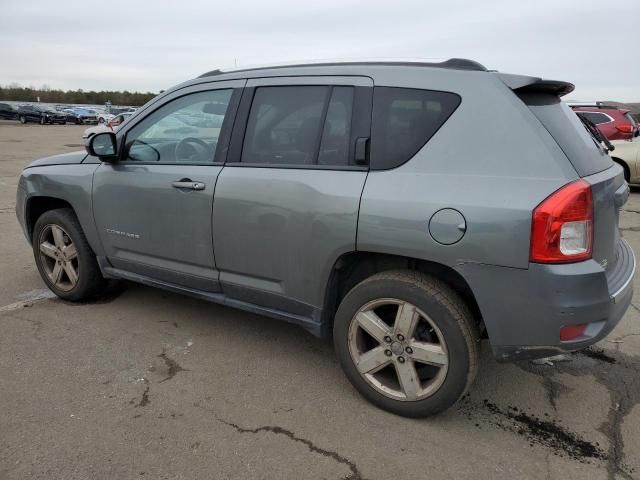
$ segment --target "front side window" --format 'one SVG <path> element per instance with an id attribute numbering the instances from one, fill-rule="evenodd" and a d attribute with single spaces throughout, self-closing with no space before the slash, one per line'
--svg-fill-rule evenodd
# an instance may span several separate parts
<path id="1" fill-rule="evenodd" d="M 385 169 L 394 168 L 406 162 L 418 152 L 447 120 L 462 101 L 457 94 L 447 92 L 391 87 L 374 87 L 374 95 L 371 152 L 371 165 L 373 169 Z"/>
<path id="2" fill-rule="evenodd" d="M 210 163 L 214 161 L 219 135 L 232 93 L 231 89 L 193 93 L 174 100 L 164 105 L 147 117 L 128 132 L 126 139 L 126 156 L 125 161 L 138 162 L 185 163 Z"/>
<path id="3" fill-rule="evenodd" d="M 242 163 L 281 165 L 337 165 L 344 166 L 348 165 L 353 97 L 353 87 L 307 86 L 257 87 L 248 119 L 241 159 Z"/>

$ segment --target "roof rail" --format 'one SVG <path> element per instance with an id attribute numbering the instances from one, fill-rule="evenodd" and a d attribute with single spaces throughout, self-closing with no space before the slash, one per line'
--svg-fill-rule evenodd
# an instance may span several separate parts
<path id="1" fill-rule="evenodd" d="M 267 65 L 248 68 L 228 69 L 216 69 L 202 74 L 198 78 L 214 76 L 229 73 L 246 72 L 273 69 L 304 67 L 352 66 L 368 65 L 381 66 L 408 66 L 431 67 L 460 70 L 487 71 L 486 67 L 478 62 L 472 60 L 459 58 L 452 58 L 439 62 L 392 60 L 377 60 L 367 61 L 363 60 L 357 61 L 352 60 L 336 61 L 325 61 L 301 63 Z"/>

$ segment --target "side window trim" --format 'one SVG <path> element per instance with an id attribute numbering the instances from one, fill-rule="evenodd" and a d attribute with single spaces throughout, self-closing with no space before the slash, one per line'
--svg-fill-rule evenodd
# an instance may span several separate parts
<path id="1" fill-rule="evenodd" d="M 266 83 L 264 87 L 275 86 L 328 86 L 328 97 L 324 107 L 322 125 L 324 125 L 334 87 L 339 86 L 354 87 L 348 159 L 349 164 L 345 166 L 329 165 L 300 165 L 249 163 L 241 161 L 242 151 L 251 109 L 256 89 L 263 85 L 250 84 L 244 87 L 236 114 L 232 133 L 225 165 L 239 167 L 294 169 L 321 170 L 349 170 L 364 171 L 369 170 L 369 165 L 357 165 L 353 162 L 356 139 L 362 137 L 371 139 L 371 127 L 373 103 L 373 85 L 364 86 L 362 81 L 350 83 L 342 81 L 328 83 L 310 82 L 311 77 L 302 82 L 296 82 L 292 78 L 291 82 L 274 84 Z M 318 158 L 322 140 L 323 129 L 321 128 L 317 139 L 316 160 Z"/>

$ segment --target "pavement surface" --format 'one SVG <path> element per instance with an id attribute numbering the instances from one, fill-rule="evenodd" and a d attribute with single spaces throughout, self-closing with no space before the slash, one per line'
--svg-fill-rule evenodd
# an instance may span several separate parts
<path id="1" fill-rule="evenodd" d="M 50 297 L 37 272 L 31 252 L 14 214 L 17 177 L 26 163 L 41 156 L 81 149 L 83 127 L 24 125 L 0 123 L 0 430 L 0 479 L 351 479 L 640 479 L 640 309 L 634 305 L 614 332 L 596 348 L 546 364 L 498 364 L 492 358 L 488 344 L 483 344 L 480 371 L 471 393 L 460 404 L 438 417 L 420 420 L 402 419 L 377 409 L 359 397 L 340 370 L 329 341 L 317 340 L 296 326 L 127 282 L 109 290 L 97 303 L 72 305 Z M 640 252 L 640 194 L 634 191 L 621 216 L 622 231 L 635 250 Z"/>

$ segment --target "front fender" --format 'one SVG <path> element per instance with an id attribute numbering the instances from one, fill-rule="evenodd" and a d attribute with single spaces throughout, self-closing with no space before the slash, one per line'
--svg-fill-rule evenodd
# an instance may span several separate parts
<path id="1" fill-rule="evenodd" d="M 67 202 L 74 210 L 89 243 L 96 255 L 103 255 L 103 248 L 93 219 L 92 202 L 92 192 L 93 174 L 100 164 L 75 164 L 71 165 L 53 165 L 28 168 L 23 171 L 19 181 L 19 188 L 24 190 L 24 217 L 21 222 L 27 225 L 29 218 L 30 205 L 36 197 L 49 197 Z M 28 227 L 24 230 L 28 233 Z"/>

